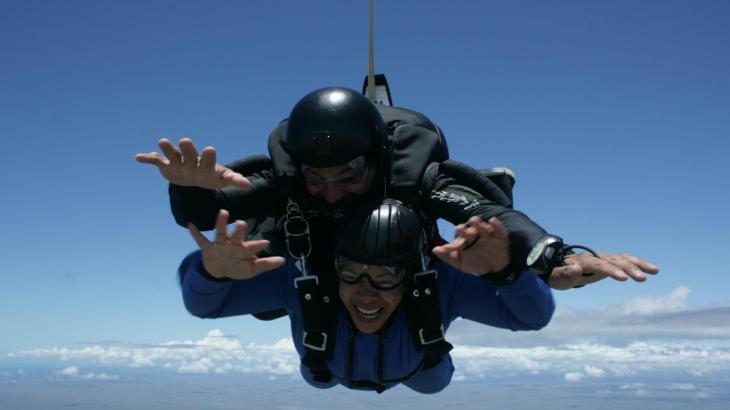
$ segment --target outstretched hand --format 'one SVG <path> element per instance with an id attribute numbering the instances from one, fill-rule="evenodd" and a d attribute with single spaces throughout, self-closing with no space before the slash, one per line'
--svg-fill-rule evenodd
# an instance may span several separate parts
<path id="1" fill-rule="evenodd" d="M 588 252 L 566 256 L 565 261 L 566 266 L 555 268 L 549 278 L 549 286 L 554 289 L 563 290 L 594 283 L 609 277 L 619 281 L 625 281 L 630 278 L 638 282 L 646 281 L 646 274 L 653 275 L 659 273 L 659 268 L 647 261 L 626 253 L 622 254 L 598 253 L 599 259 Z"/>
<path id="2" fill-rule="evenodd" d="M 189 231 L 202 252 L 203 265 L 210 275 L 217 278 L 244 279 L 250 279 L 264 272 L 281 266 L 285 260 L 281 257 L 270 257 L 260 258 L 256 255 L 268 246 L 269 240 L 257 240 L 247 241 L 247 226 L 245 222 L 239 220 L 235 222 L 233 233 L 229 235 L 227 229 L 229 214 L 226 210 L 219 210 L 216 221 L 216 234 L 215 243 L 208 240 L 192 223 L 187 226 Z"/>
<path id="3" fill-rule="evenodd" d="M 455 229 L 455 239 L 450 243 L 432 249 L 433 254 L 445 262 L 464 272 L 480 274 L 499 272 L 508 266 L 510 262 L 510 241 L 508 232 L 505 226 L 495 217 L 490 218 L 488 222 L 484 222 L 481 218 L 475 216 L 470 218 L 467 224 L 460 224 Z"/>
<path id="4" fill-rule="evenodd" d="M 196 148 L 191 139 L 185 137 L 179 141 L 179 148 L 168 140 L 164 138 L 159 140 L 158 145 L 165 156 L 158 152 L 138 153 L 135 157 L 138 162 L 157 166 L 164 178 L 171 183 L 182 186 L 195 186 L 210 189 L 217 189 L 230 185 L 242 188 L 251 187 L 251 182 L 242 175 L 217 163 L 215 148 L 211 147 L 204 148 L 200 157 Z"/>

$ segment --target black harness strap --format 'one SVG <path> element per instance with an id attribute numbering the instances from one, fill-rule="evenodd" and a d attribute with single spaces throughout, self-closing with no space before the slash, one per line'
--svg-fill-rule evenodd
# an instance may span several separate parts
<path id="1" fill-rule="evenodd" d="M 327 360 L 331 356 L 335 339 L 337 304 L 332 289 L 324 285 L 316 274 L 309 274 L 308 258 L 312 248 L 308 221 L 304 217 L 297 203 L 289 198 L 284 226 L 287 249 L 290 255 L 297 260 L 302 275 L 294 279 L 294 285 L 297 290 L 298 297 L 302 312 L 303 332 L 303 344 L 306 352 L 301 362 L 309 368 L 315 381 L 326 383 L 332 379 L 332 374 L 327 365 Z"/>
<path id="2" fill-rule="evenodd" d="M 330 382 L 332 375 L 327 366 L 328 350 L 331 350 L 330 346 L 334 343 L 332 335 L 328 332 L 323 320 L 316 319 L 326 317 L 326 311 L 330 302 L 329 297 L 322 292 L 317 276 L 311 275 L 305 275 L 295 279 L 295 284 L 298 293 L 300 305 L 302 309 L 303 325 L 303 344 L 305 348 L 305 354 L 302 360 L 303 364 L 309 368 L 316 382 Z"/>
<path id="3" fill-rule="evenodd" d="M 409 329 L 418 348 L 426 353 L 423 369 L 435 367 L 441 360 L 453 347 L 450 343 L 445 340 L 445 330 L 441 315 L 438 294 L 438 274 L 436 270 L 431 269 L 415 273 L 405 296 L 405 305 Z"/>

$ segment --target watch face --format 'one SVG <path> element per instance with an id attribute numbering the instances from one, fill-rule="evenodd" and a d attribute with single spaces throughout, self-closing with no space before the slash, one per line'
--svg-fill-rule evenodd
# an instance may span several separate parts
<path id="1" fill-rule="evenodd" d="M 526 261 L 528 267 L 532 267 L 539 259 L 545 255 L 546 250 L 548 246 L 556 242 L 559 242 L 563 241 L 559 238 L 551 235 L 546 235 L 538 241 L 538 242 L 532 249 L 528 255 Z"/>
<path id="2" fill-rule="evenodd" d="M 538 259 L 543 253 L 546 245 L 546 239 L 549 237 L 545 237 L 540 239 L 536 245 L 532 249 L 528 255 L 526 261 L 528 267 L 533 266 Z"/>

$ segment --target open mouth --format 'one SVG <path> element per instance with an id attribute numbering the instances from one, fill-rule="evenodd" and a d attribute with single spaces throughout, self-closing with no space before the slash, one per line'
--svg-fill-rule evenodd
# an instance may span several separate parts
<path id="1" fill-rule="evenodd" d="M 357 305 L 355 305 L 356 309 L 361 316 L 367 319 L 375 319 L 383 308 L 365 309 Z"/>

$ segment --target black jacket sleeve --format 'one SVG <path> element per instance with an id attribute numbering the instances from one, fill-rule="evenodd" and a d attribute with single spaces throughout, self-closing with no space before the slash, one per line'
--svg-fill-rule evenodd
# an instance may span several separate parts
<path id="1" fill-rule="evenodd" d="M 457 184 L 449 176 L 436 172 L 433 178 L 424 178 L 422 186 L 422 203 L 427 214 L 433 219 L 442 218 L 455 225 L 466 222 L 471 216 L 478 216 L 486 221 L 493 216 L 498 218 L 505 226 L 510 234 L 511 244 L 511 266 L 515 269 L 525 268 L 527 255 L 534 245 L 546 232 L 526 215 L 519 211 L 499 205 L 466 186 Z"/>
<path id="2" fill-rule="evenodd" d="M 248 188 L 225 187 L 217 190 L 213 190 L 196 187 L 187 187 L 169 184 L 169 192 L 171 209 L 176 222 L 185 228 L 190 221 L 202 230 L 214 229 L 216 216 L 220 209 L 226 209 L 230 214 L 230 221 L 241 219 L 262 218 L 276 215 L 279 208 L 278 198 L 269 169 L 251 174 L 244 174 L 252 183 L 252 187 Z M 227 166 L 238 172 L 236 163 Z"/>

